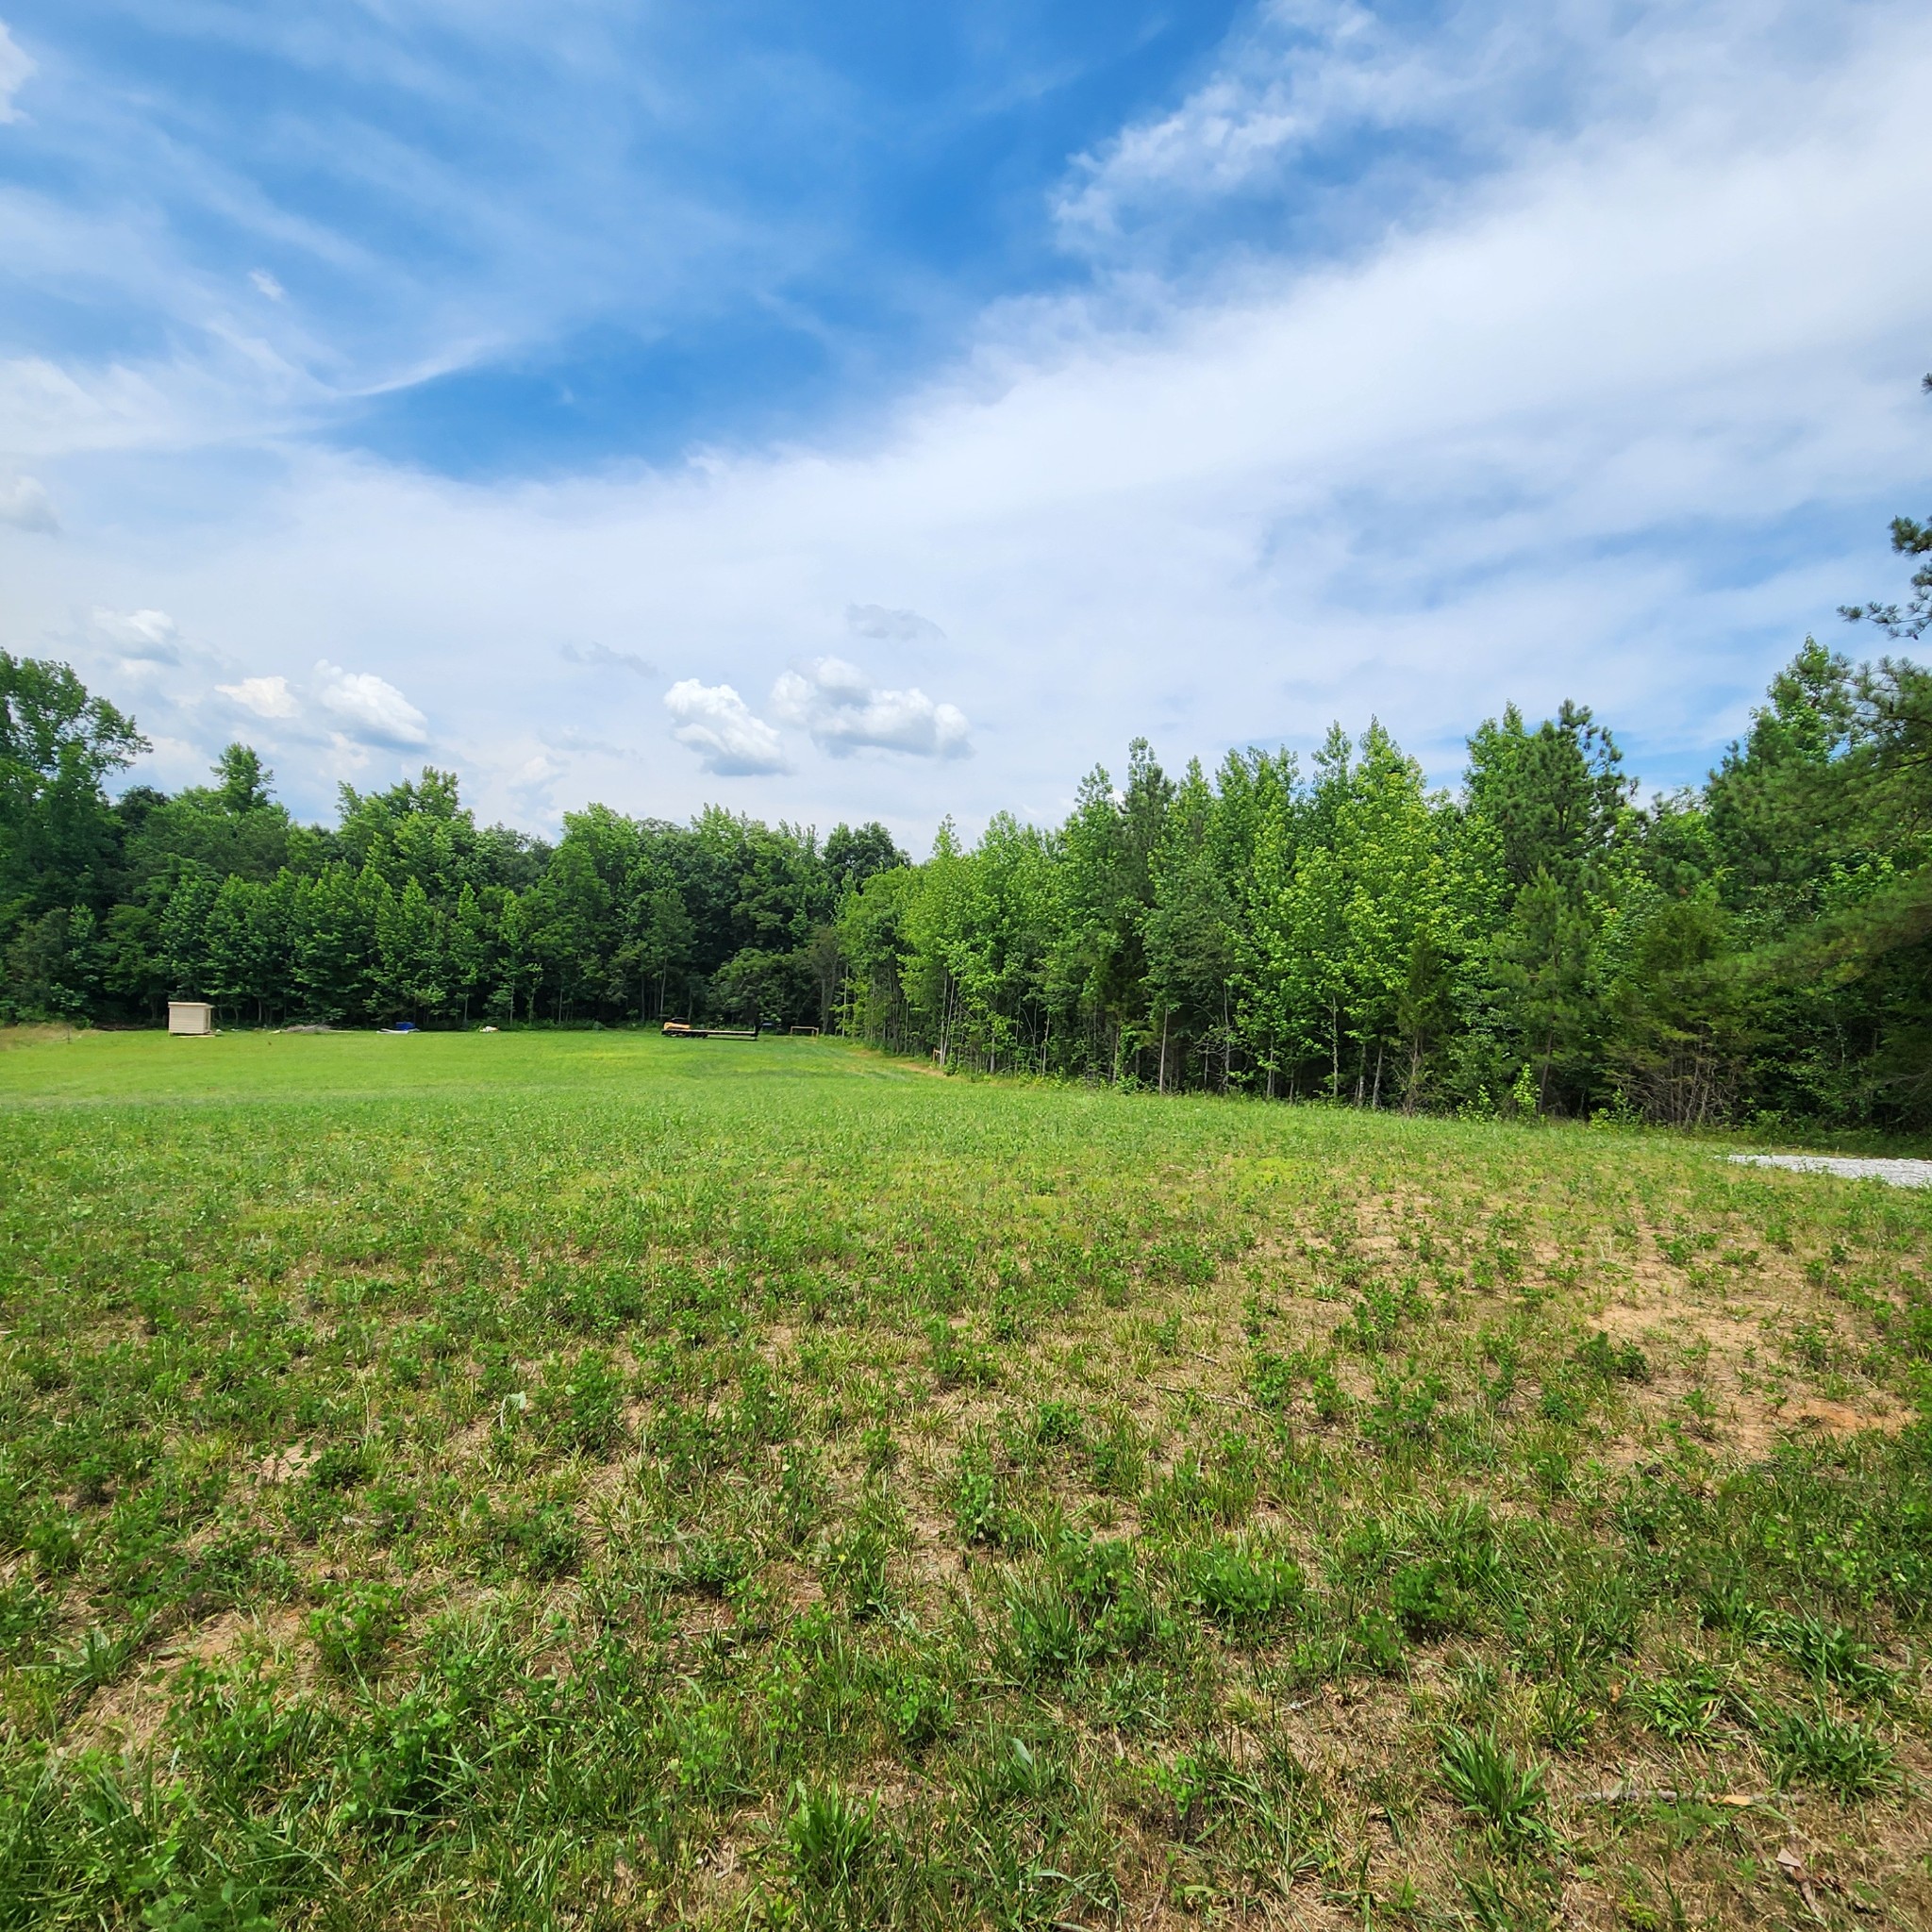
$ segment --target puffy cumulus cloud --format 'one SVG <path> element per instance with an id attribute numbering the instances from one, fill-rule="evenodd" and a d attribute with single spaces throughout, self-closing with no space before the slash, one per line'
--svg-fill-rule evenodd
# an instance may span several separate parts
<path id="1" fill-rule="evenodd" d="M 695 679 L 683 679 L 665 692 L 664 703 L 675 722 L 671 735 L 678 742 L 697 753 L 704 769 L 722 776 L 746 776 L 782 773 L 790 769 L 778 732 L 753 713 L 734 688 L 727 684 L 707 686 Z"/>
<path id="2" fill-rule="evenodd" d="M 315 701 L 348 739 L 403 750 L 427 743 L 427 718 L 397 688 L 371 673 L 350 673 L 324 658 L 316 666 Z"/>
<path id="3" fill-rule="evenodd" d="M 37 64 L 14 40 L 5 23 L 0 23 L 0 124 L 11 123 L 21 118 L 20 110 L 14 106 L 14 98 L 37 70 Z"/>
<path id="4" fill-rule="evenodd" d="M 243 678 L 235 683 L 217 685 L 216 690 L 238 707 L 260 719 L 275 721 L 292 719 L 300 714 L 300 703 L 285 677 L 277 675 Z"/>
<path id="5" fill-rule="evenodd" d="M 914 610 L 856 604 L 847 608 L 846 620 L 848 628 L 854 636 L 874 641 L 917 643 L 942 643 L 946 635 L 939 625 Z"/>
<path id="6" fill-rule="evenodd" d="M 774 687 L 773 704 L 779 716 L 807 729 L 820 748 L 838 758 L 861 748 L 875 748 L 926 758 L 955 758 L 971 756 L 967 717 L 953 704 L 934 701 L 919 689 L 875 690 L 858 667 L 834 656 L 818 659 L 803 673 L 786 672 Z"/>
<path id="7" fill-rule="evenodd" d="M 164 610 L 146 608 L 122 614 L 106 608 L 95 608 L 88 625 L 93 641 L 109 648 L 125 659 L 173 665 L 181 662 L 181 633 L 174 619 Z"/>
<path id="8" fill-rule="evenodd" d="M 39 480 L 29 475 L 19 475 L 8 479 L 0 479 L 0 523 L 32 532 L 53 534 L 59 526 L 50 498 Z"/>

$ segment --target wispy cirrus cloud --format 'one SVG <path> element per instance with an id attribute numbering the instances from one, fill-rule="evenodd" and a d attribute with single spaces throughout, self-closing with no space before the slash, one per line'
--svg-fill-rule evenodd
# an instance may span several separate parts
<path id="1" fill-rule="evenodd" d="M 567 662 L 588 668 L 618 670 L 641 678 L 650 678 L 657 675 L 657 666 L 639 653 L 619 650 L 593 641 L 583 645 L 566 642 L 558 646 L 558 656 Z"/>
<path id="2" fill-rule="evenodd" d="M 874 604 L 855 605 L 847 608 L 846 622 L 849 630 L 856 638 L 899 643 L 944 644 L 945 633 L 937 624 L 911 609 L 894 608 Z"/>
<path id="3" fill-rule="evenodd" d="M 13 38 L 6 23 L 0 21 L 0 124 L 13 123 L 21 119 L 21 111 L 15 104 L 18 95 L 38 70 L 37 64 Z"/>

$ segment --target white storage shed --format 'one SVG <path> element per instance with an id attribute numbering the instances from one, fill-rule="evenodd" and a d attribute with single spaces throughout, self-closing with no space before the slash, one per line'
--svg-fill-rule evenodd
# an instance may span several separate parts
<path id="1" fill-rule="evenodd" d="M 215 1032 L 212 1004 L 192 1001 L 170 1001 L 168 1008 L 168 1030 L 171 1035 L 209 1035 Z"/>

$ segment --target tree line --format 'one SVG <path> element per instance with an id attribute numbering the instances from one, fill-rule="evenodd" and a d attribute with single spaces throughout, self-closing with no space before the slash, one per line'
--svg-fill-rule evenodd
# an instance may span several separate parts
<path id="1" fill-rule="evenodd" d="M 1574 704 L 1532 726 L 1512 708 L 1473 733 L 1460 789 L 1435 791 L 1377 724 L 1354 741 L 1338 726 L 1310 759 L 1252 748 L 1174 776 L 1137 741 L 1121 781 L 1096 768 L 1057 828 L 998 815 L 972 844 L 943 824 L 926 861 L 913 865 L 878 824 L 816 833 L 709 808 L 685 825 L 592 808 L 567 815 L 556 844 L 475 820 L 447 773 L 365 793 L 344 785 L 333 827 L 300 824 L 275 798 L 257 753 L 232 744 L 203 788 L 105 790 L 144 746 L 134 723 L 58 664 L 0 655 L 0 933 L 6 1017 L 155 1023 L 171 996 L 210 999 L 229 1024 L 623 1023 L 686 1014 L 818 1025 L 947 1066 L 1368 1105 L 1634 1115 L 1688 1124 L 1766 1115 L 1853 1124 L 1916 1125 L 1932 1114 L 1932 677 L 1904 658 L 1857 665 L 1808 640 L 1702 788 L 1641 802 L 1610 731 Z"/>
<path id="2" fill-rule="evenodd" d="M 675 1015 L 815 1025 L 957 1067 L 1386 1107 L 1616 1115 L 1693 1125 L 1749 1117 L 1903 1128 L 1932 1123 L 1932 675 L 1907 658 L 1856 664 L 1808 639 L 1702 787 L 1641 801 L 1610 731 L 1574 703 L 1532 727 L 1513 707 L 1472 734 L 1460 789 L 1437 791 L 1378 723 L 1354 740 L 1337 724 L 1310 759 L 1253 747 L 1171 777 L 1144 740 L 1131 745 L 1123 783 L 1096 767 L 1058 828 L 998 815 L 970 845 L 945 822 L 925 862 L 912 864 L 883 825 L 772 826 L 713 806 L 684 825 L 593 808 L 566 815 L 556 844 L 501 825 L 479 827 L 446 772 L 366 793 L 342 785 L 333 827 L 300 824 L 276 799 L 257 752 L 231 744 L 204 787 L 106 789 L 147 747 L 134 722 L 58 662 L 0 657 L 0 1019 L 158 1023 L 172 997 L 208 998 L 231 1024 L 642 1023 Z M 1932 624 L 1932 560 L 1918 563 L 1908 603 L 1847 606 L 1842 614 L 1914 641 Z M 1893 550 L 1932 559 L 1932 524 L 1894 520 Z"/>

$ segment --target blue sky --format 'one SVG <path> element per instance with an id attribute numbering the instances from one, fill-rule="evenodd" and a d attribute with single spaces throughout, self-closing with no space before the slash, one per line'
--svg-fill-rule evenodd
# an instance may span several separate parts
<path id="1" fill-rule="evenodd" d="M 1468 729 L 1503 703 L 1592 702 L 1656 785 L 1696 778 L 1808 628 L 1848 644 L 1834 607 L 1897 582 L 1884 525 L 1932 486 L 1932 250 L 1926 246 L 1932 19 L 1892 4 L 1195 5 L 708 7 L 419 0 L 268 8 L 206 0 L 0 6 L 0 647 L 67 658 L 149 729 L 151 780 L 189 783 L 231 736 L 259 743 L 301 809 L 430 762 L 455 768 L 485 813 L 541 827 L 589 799 L 679 817 L 708 799 L 807 823 L 881 815 L 920 846 L 941 815 L 1060 814 L 1081 772 L 1144 730 L 1169 762 L 1383 720 L 1445 781 Z"/>

